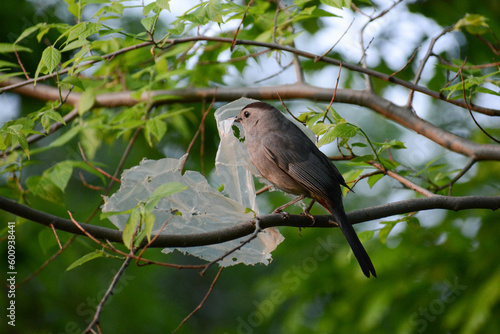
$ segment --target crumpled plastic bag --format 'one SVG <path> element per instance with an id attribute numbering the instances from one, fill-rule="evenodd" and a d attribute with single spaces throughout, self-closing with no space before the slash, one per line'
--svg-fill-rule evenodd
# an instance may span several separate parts
<path id="1" fill-rule="evenodd" d="M 121 212 L 134 208 L 142 201 L 146 201 L 158 186 L 171 182 L 178 182 L 188 187 L 187 189 L 161 199 L 152 211 L 155 217 L 152 234 L 156 234 L 168 219 L 168 222 L 160 234 L 179 234 L 186 235 L 220 230 L 251 219 L 258 213 L 252 171 L 256 172 L 248 157 L 243 144 L 233 135 L 232 126 L 234 119 L 244 105 L 255 101 L 243 98 L 217 109 L 215 115 L 221 139 L 216 159 L 216 169 L 227 193 L 228 198 L 211 186 L 203 175 L 194 171 L 186 171 L 183 176 L 179 170 L 186 156 L 179 159 L 168 158 L 157 160 L 143 160 L 140 164 L 125 171 L 122 175 L 120 190 L 105 200 L 102 212 L 117 211 Z M 268 228 L 259 233 L 256 238 L 217 263 L 224 267 L 240 263 L 249 264 L 263 263 L 267 265 L 271 259 L 271 252 L 285 239 L 275 228 Z M 163 252 L 168 253 L 176 249 L 183 253 L 189 254 L 208 261 L 213 261 L 219 258 L 248 238 L 245 237 L 219 244 L 195 247 L 177 248 L 164 248 Z M 109 216 L 110 221 L 122 231 L 125 227 L 128 217 L 128 213 Z M 172 210 L 178 210 L 182 215 L 174 215 Z M 254 211 L 247 212 L 247 207 Z"/>

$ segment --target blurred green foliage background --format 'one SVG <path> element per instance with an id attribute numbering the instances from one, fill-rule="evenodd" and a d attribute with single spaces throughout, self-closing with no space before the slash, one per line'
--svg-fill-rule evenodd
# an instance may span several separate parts
<path id="1" fill-rule="evenodd" d="M 181 333 L 500 333 L 500 253 L 497 239 L 500 234 L 499 213 L 480 209 L 457 212 L 434 210 L 417 214 L 420 224 L 397 223 L 385 243 L 369 232 L 360 234 L 378 272 L 378 279 L 365 279 L 339 230 L 303 229 L 300 234 L 293 228 L 280 228 L 286 239 L 275 251 L 270 265 L 245 266 L 239 265 L 225 269 L 203 307 L 180 329 Z M 9 333 L 80 333 L 93 317 L 97 304 L 123 261 L 111 258 L 99 258 L 69 271 L 65 269 L 82 256 L 96 249 L 95 242 L 79 236 L 64 252 L 31 279 L 16 289 L 16 327 L 8 326 L 5 316 L 0 322 L 1 331 Z M 155 266 L 136 266 L 133 262 L 119 282 L 114 293 L 104 308 L 99 322 L 103 333 L 170 333 L 203 299 L 218 269 L 213 266 L 203 278 L 197 271 L 171 269 Z M 180 157 L 186 150 L 200 123 L 203 107 L 200 102 L 162 107 L 169 109 L 192 107 L 188 113 L 166 120 L 167 132 L 153 147 L 140 135 L 123 167 L 130 168 L 145 158 Z M 0 3 L 0 43 L 12 43 L 23 30 L 41 22 L 63 22 L 73 25 L 76 19 L 67 12 L 67 4 L 62 1 L 35 1 L 19 0 Z M 21 221 L 16 227 L 16 263 L 19 281 L 35 273 L 59 248 L 51 230 L 28 221 Z M 444 26 L 451 25 L 470 12 L 486 16 L 492 31 L 499 33 L 500 3 L 495 0 L 477 2 L 448 0 L 402 2 L 412 12 Z M 100 194 L 84 186 L 75 171 L 63 195 L 64 203 L 56 204 L 35 196 L 28 196 L 31 207 L 63 217 L 71 210 L 76 220 L 84 221 L 100 202 Z M 496 195 L 500 188 L 498 162 L 481 162 L 469 176 L 454 187 L 453 195 Z M 387 180 L 347 195 L 345 201 L 347 211 L 388 202 L 406 196 L 395 181 Z M 401 139 L 403 130 L 377 115 L 354 107 L 339 108 L 346 119 L 356 112 L 358 124 L 376 141 Z M 99 140 L 93 160 L 113 172 L 120 160 L 132 131 L 117 139 L 115 132 L 88 132 Z M 39 175 L 56 162 L 81 159 L 77 146 L 77 137 L 60 148 L 33 155 L 32 164 L 24 168 L 21 182 L 34 175 Z M 209 116 L 205 130 L 204 156 L 200 156 L 200 141 L 196 142 L 186 168 L 205 171 L 208 176 L 213 170 L 218 137 L 213 117 Z M 479 39 L 460 36 L 461 40 L 460 58 L 476 64 L 499 61 Z M 201 87 L 221 84 L 227 72 L 220 66 L 206 67 L 190 79 L 190 84 Z M 23 63 L 29 73 L 35 72 L 45 45 L 32 36 L 22 43 L 34 51 L 22 54 Z M 14 118 L 25 116 L 44 106 L 45 102 L 8 93 L 18 104 Z M 145 252 L 146 258 L 173 263 L 193 264 L 201 261 L 176 253 L 166 256 L 154 248 Z M 136 50 L 122 70 L 133 72 L 150 56 L 149 49 Z M 125 16 L 117 24 L 130 34 L 145 30 L 139 23 L 142 16 Z M 262 195 L 261 206 L 268 211 L 289 199 L 279 192 Z M 107 122 L 114 116 L 114 110 L 97 110 L 94 122 Z M 302 24 L 314 34 L 321 31 L 320 19 Z M 264 12 L 275 13 L 273 2 L 255 1 Z M 443 117 L 429 116 L 452 130 L 459 129 L 461 122 L 449 125 Z M 356 227 L 361 230 L 378 231 L 383 225 L 368 223 Z M 215 49 L 202 56 L 201 60 L 215 60 L 219 52 Z M 44 38 L 49 44 L 61 33 L 52 29 Z M 372 69 L 385 71 L 392 66 L 383 60 Z M 0 220 L 4 222 L 16 220 L 14 216 L 0 211 Z M 16 196 L 12 189 L 5 185 L 0 192 L 4 196 Z M 111 223 L 99 220 L 98 214 L 91 223 L 114 228 Z M 57 232 L 63 245 L 72 237 L 69 233 Z M 470 138 L 482 137 L 478 129 L 465 130 Z M 96 184 L 100 182 L 96 176 L 85 174 L 86 182 Z M 1 239 L 0 258 L 6 259 L 5 239 Z M 257 31 L 242 31 L 242 38 L 256 37 Z M 441 72 L 429 80 L 429 86 L 436 80 L 444 84 Z M 343 173 L 349 170 L 348 163 L 336 163 Z M 52 140 L 47 137 L 34 147 L 44 147 Z M 357 85 L 354 79 L 345 81 L 345 89 Z M 418 167 L 423 168 L 434 156 L 425 157 Z M 305 68 L 315 72 L 314 64 L 304 61 Z M 2 308 L 7 304 L 6 293 L 1 293 Z M 315 206 L 312 214 L 324 214 L 323 209 Z M 376 88 L 383 92 L 388 84 L 376 84 Z M 408 69 L 400 75 L 410 78 L 413 73 Z M 489 131 L 498 136 L 500 130 L 492 126 Z M 432 106 L 444 108 L 442 103 L 431 102 Z M 0 181 L 4 185 L 8 183 L 5 173 Z M 291 208 L 290 213 L 299 213 L 301 208 Z M 471 123 L 466 116 L 459 121 Z M 6 60 L 16 62 L 12 54 Z M 0 278 L 7 272 L 3 266 Z M 217 102 L 214 109 L 225 104 Z M 173 0 L 169 6 L 179 5 Z"/>

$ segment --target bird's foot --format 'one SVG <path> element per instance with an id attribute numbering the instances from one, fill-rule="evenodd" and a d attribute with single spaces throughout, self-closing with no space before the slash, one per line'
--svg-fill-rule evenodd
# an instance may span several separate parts
<path id="1" fill-rule="evenodd" d="M 302 215 L 304 215 L 308 217 L 312 220 L 311 226 L 313 226 L 315 223 L 315 219 L 313 215 L 311 214 L 310 213 L 308 210 L 304 210 L 301 214 Z"/>
<path id="2" fill-rule="evenodd" d="M 339 227 L 339 224 L 338 223 L 334 221 L 329 219 L 328 222 L 330 224 L 336 227 Z"/>

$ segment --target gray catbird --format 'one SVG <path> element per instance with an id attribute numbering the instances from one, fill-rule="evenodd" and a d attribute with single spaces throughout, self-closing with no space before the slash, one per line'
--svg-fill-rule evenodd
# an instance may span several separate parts
<path id="1" fill-rule="evenodd" d="M 242 124 L 245 134 L 245 142 L 251 161 L 263 177 L 285 192 L 314 199 L 326 208 L 333 216 L 348 242 L 364 273 L 368 278 L 371 274 L 376 277 L 374 266 L 346 216 L 342 201 L 341 185 L 348 187 L 343 177 L 334 165 L 298 127 L 284 116 L 279 110 L 264 102 L 255 102 L 244 107 L 234 121 Z"/>

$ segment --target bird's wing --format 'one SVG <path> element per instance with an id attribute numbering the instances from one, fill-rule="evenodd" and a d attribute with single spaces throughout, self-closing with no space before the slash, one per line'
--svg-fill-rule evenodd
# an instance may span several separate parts
<path id="1" fill-rule="evenodd" d="M 276 132 L 263 139 L 262 144 L 268 158 L 274 162 L 281 170 L 301 185 L 311 193 L 321 197 L 328 198 L 335 194 L 342 196 L 338 184 L 346 185 L 343 177 L 333 164 L 329 160 L 311 141 L 307 136 L 301 136 L 290 141 L 290 137 Z"/>

